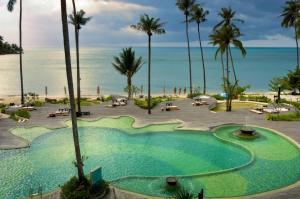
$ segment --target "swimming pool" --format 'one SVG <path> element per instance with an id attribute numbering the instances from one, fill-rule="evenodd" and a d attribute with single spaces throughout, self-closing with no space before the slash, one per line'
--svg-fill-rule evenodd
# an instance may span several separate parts
<path id="1" fill-rule="evenodd" d="M 250 141 L 235 137 L 233 133 L 241 127 L 237 125 L 226 125 L 209 132 L 182 130 L 177 130 L 178 124 L 149 125 L 143 128 L 132 128 L 135 119 L 130 117 L 106 118 L 91 122 L 85 121 L 79 121 L 79 130 L 82 154 L 89 158 L 84 162 L 86 175 L 90 170 L 102 166 L 104 178 L 117 187 L 130 191 L 155 196 L 166 196 L 170 194 L 165 187 L 165 176 L 178 176 L 180 184 L 196 194 L 202 188 L 204 188 L 206 197 L 227 197 L 249 195 L 281 188 L 297 182 L 300 178 L 300 152 L 299 148 L 283 137 L 269 130 L 261 128 L 256 128 L 260 135 L 258 139 Z M 0 151 L 0 198 L 7 199 L 16 198 L 27 196 L 30 186 L 36 189 L 41 184 L 44 192 L 53 191 L 77 172 L 72 162 L 75 158 L 74 154 L 72 134 L 70 128 L 55 129 L 51 130 L 41 127 L 27 129 L 21 128 L 13 129 L 12 133 L 28 140 L 31 144 L 31 148 Z"/>

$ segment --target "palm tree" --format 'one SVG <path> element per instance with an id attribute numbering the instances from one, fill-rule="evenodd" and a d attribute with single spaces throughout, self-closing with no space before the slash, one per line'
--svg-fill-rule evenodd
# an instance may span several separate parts
<path id="1" fill-rule="evenodd" d="M 80 106 L 81 100 L 81 94 L 80 79 L 81 81 L 80 74 L 80 67 L 79 48 L 79 32 L 82 27 L 83 26 L 92 18 L 90 17 L 84 17 L 85 13 L 82 9 L 78 13 L 76 10 L 75 0 L 72 0 L 73 8 L 73 14 L 68 16 L 71 24 L 74 25 L 75 34 L 76 48 L 76 52 L 77 70 L 77 103 L 78 113 L 79 117 L 81 114 L 81 104 Z"/>
<path id="2" fill-rule="evenodd" d="M 218 15 L 223 19 L 213 28 L 216 29 L 222 26 L 226 26 L 230 25 L 236 28 L 237 28 L 234 22 L 238 22 L 243 23 L 245 22 L 241 19 L 239 19 L 235 18 L 235 16 L 236 12 L 231 9 L 231 7 L 225 8 L 226 7 L 222 8 L 221 7 L 221 11 L 217 13 L 219 14 Z"/>
<path id="3" fill-rule="evenodd" d="M 206 73 L 205 69 L 204 56 L 203 52 L 201 36 L 200 29 L 200 24 L 206 21 L 207 20 L 206 17 L 209 13 L 209 11 L 208 10 L 204 10 L 199 4 L 192 6 L 191 19 L 191 21 L 195 21 L 197 23 L 198 33 L 198 37 L 200 46 L 202 62 L 203 72 L 203 94 L 206 94 Z"/>
<path id="4" fill-rule="evenodd" d="M 282 27 L 287 28 L 293 27 L 294 29 L 295 37 L 297 52 L 297 64 L 296 68 L 299 69 L 299 53 L 298 34 L 299 28 L 300 8 L 300 4 L 299 0 L 289 0 L 291 1 L 286 1 L 285 7 L 283 9 L 281 16 L 283 18 L 281 24 Z"/>
<path id="5" fill-rule="evenodd" d="M 114 57 L 114 61 L 112 64 L 115 69 L 122 75 L 124 75 L 127 77 L 128 97 L 130 100 L 132 97 L 132 79 L 133 75 L 137 73 L 143 64 L 142 57 L 139 57 L 137 60 L 135 57 L 135 53 L 132 49 L 131 47 L 129 48 L 127 48 L 123 49 L 122 53 L 120 53 L 119 57 Z"/>
<path id="6" fill-rule="evenodd" d="M 186 30 L 186 34 L 188 49 L 189 68 L 189 72 L 190 86 L 190 94 L 191 96 L 193 92 L 192 79 L 192 73 L 191 56 L 190 48 L 189 33 L 189 22 L 188 17 L 189 19 L 190 13 L 192 8 L 195 3 L 195 0 L 176 0 L 176 5 L 179 9 L 180 10 L 184 13 L 185 17 Z"/>
<path id="7" fill-rule="evenodd" d="M 76 165 L 78 173 L 78 177 L 80 182 L 83 182 L 85 179 L 83 168 L 83 164 L 81 155 L 80 148 L 78 133 L 77 120 L 76 116 L 75 103 L 74 92 L 72 74 L 71 62 L 70 49 L 69 37 L 68 22 L 66 7 L 66 0 L 61 0 L 61 7 L 62 25 L 63 31 L 64 47 L 65 55 L 66 71 L 68 84 L 70 103 L 71 110 L 72 128 L 74 143 L 76 158 Z"/>
<path id="8" fill-rule="evenodd" d="M 20 73 L 21 91 L 21 104 L 24 104 L 24 96 L 23 81 L 23 77 L 22 56 L 23 52 L 22 45 L 22 0 L 19 0 L 20 7 L 19 14 L 19 49 L 20 47 L 19 55 Z M 13 11 L 14 7 L 17 2 L 17 0 L 9 0 L 7 6 L 8 10 L 11 12 Z"/>
<path id="9" fill-rule="evenodd" d="M 160 22 L 160 18 L 153 18 L 146 14 L 145 14 L 140 17 L 140 21 L 135 25 L 131 25 L 132 28 L 139 31 L 145 32 L 148 36 L 148 114 L 151 114 L 151 109 L 150 105 L 151 101 L 151 38 L 153 34 L 159 34 L 157 35 L 165 34 L 165 30 L 163 27 L 164 25 L 165 24 Z"/>
<path id="10" fill-rule="evenodd" d="M 226 72 L 224 80 L 225 84 L 224 86 L 226 94 L 228 95 L 226 101 L 226 111 L 231 111 L 232 107 L 232 105 L 231 107 L 232 101 L 233 93 L 237 85 L 237 81 L 235 81 L 233 85 L 230 80 L 229 67 L 229 61 L 233 58 L 228 57 L 230 56 L 230 52 L 231 44 L 235 47 L 240 50 L 243 56 L 247 55 L 246 54 L 246 51 L 241 41 L 237 39 L 241 36 L 240 30 L 235 27 L 229 26 L 223 26 L 213 31 L 215 32 L 213 32 L 210 36 L 211 42 L 214 46 L 218 46 L 218 48 L 216 52 L 216 57 L 220 52 L 221 54 L 221 58 L 222 58 L 225 52 L 226 56 L 226 68 L 225 70 Z M 222 63 L 223 63 L 223 59 L 222 59 Z"/>
<path id="11" fill-rule="evenodd" d="M 243 23 L 245 22 L 241 19 L 235 18 L 236 12 L 231 9 L 231 7 L 227 7 L 229 8 L 221 8 L 221 10 L 218 14 L 222 19 L 214 28 L 214 30 L 220 27 L 225 26 L 231 26 L 235 28 L 237 28 L 237 25 L 236 27 L 235 22 Z M 231 49 L 229 49 L 229 54 L 232 67 L 234 78 L 236 83 L 238 81 L 234 65 L 233 60 Z"/>

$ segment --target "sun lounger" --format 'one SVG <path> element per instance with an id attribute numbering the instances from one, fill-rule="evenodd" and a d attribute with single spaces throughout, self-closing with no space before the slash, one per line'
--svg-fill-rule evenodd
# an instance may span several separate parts
<path id="1" fill-rule="evenodd" d="M 250 109 L 250 113 L 251 112 L 258 114 L 263 114 L 263 112 L 255 109 Z"/>
<path id="2" fill-rule="evenodd" d="M 267 113 L 274 114 L 274 113 L 278 113 L 280 112 L 276 109 L 268 108 L 264 108 L 263 111 Z"/>

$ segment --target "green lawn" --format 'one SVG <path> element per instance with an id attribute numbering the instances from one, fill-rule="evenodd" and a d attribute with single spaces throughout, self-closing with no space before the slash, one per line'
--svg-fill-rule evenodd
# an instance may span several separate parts
<path id="1" fill-rule="evenodd" d="M 261 107 L 261 105 L 254 102 L 253 103 L 251 102 L 232 102 L 232 108 L 233 110 L 242 109 L 254 109 L 260 107 Z M 218 112 L 222 112 L 226 111 L 226 104 L 225 102 L 223 103 L 218 103 L 217 107 L 213 109 L 213 111 Z"/>

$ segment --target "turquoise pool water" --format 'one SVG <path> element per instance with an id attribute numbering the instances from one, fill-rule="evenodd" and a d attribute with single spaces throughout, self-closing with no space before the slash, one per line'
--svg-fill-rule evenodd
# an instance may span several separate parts
<path id="1" fill-rule="evenodd" d="M 214 133 L 208 132 L 175 130 L 176 124 L 164 125 L 155 125 L 137 129 L 132 128 L 133 119 L 128 117 L 122 117 L 118 119 L 105 119 L 93 122 L 79 121 L 80 138 L 82 153 L 89 158 L 85 162 L 85 172 L 101 166 L 103 170 L 104 178 L 116 186 L 127 190 L 151 195 L 162 196 L 170 195 L 164 185 L 164 177 L 172 175 L 180 176 L 180 183 L 191 191 L 195 193 L 204 187 L 207 197 L 219 197 L 247 195 L 279 188 L 294 183 L 300 179 L 300 153 L 298 148 L 283 138 L 265 129 L 257 129 L 262 136 L 254 141 L 244 141 L 233 136 L 232 132 L 239 128 L 238 126 L 227 126 L 217 129 Z M 41 184 L 45 193 L 53 190 L 77 173 L 72 162 L 74 158 L 73 140 L 70 128 L 51 130 L 39 127 L 31 129 L 15 129 L 11 132 L 31 141 L 31 147 L 24 149 L 0 151 L 0 198 L 6 199 L 19 198 L 27 195 L 30 186 L 36 189 Z"/>

